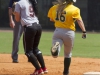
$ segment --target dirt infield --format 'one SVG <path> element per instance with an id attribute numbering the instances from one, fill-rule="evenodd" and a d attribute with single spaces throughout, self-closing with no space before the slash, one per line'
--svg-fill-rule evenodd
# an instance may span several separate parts
<path id="1" fill-rule="evenodd" d="M 19 63 L 12 63 L 11 55 L 9 54 L 0 54 L 0 75 L 30 75 L 28 74 L 33 73 L 34 69 L 34 68 L 31 63 L 27 62 L 27 57 L 25 55 L 21 54 L 19 56 Z M 100 59 L 96 59 L 84 58 L 72 58 L 72 61 L 70 69 L 70 75 L 83 75 L 84 72 L 96 71 L 100 72 Z M 58 57 L 57 59 L 53 58 L 51 57 L 53 56 L 44 56 L 44 59 L 49 72 L 45 75 L 62 75 L 63 67 L 63 57 Z"/>

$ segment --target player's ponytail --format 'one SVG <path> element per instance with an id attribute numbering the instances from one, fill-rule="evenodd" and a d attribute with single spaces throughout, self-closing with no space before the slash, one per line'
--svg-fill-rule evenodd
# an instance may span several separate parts
<path id="1" fill-rule="evenodd" d="M 58 5 L 57 11 L 60 16 L 62 12 L 67 5 L 69 3 L 65 1 L 67 0 L 55 0 L 57 1 L 53 2 L 54 5 Z"/>
<path id="2" fill-rule="evenodd" d="M 29 0 L 30 3 L 32 3 L 32 6 L 36 16 L 38 16 L 38 12 L 37 1 L 35 0 Z"/>
<path id="3" fill-rule="evenodd" d="M 56 1 L 52 3 L 55 5 L 59 4 L 58 5 L 57 11 L 59 15 L 63 12 L 64 9 L 68 4 L 73 3 L 69 0 L 56 0 Z"/>

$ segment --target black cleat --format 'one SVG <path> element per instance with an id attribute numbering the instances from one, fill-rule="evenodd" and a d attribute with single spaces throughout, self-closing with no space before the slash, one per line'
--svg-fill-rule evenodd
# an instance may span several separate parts
<path id="1" fill-rule="evenodd" d="M 28 58 L 28 62 L 30 62 L 30 60 Z"/>
<path id="2" fill-rule="evenodd" d="M 19 63 L 18 60 L 13 60 L 13 63 Z"/>
<path id="3" fill-rule="evenodd" d="M 60 46 L 59 42 L 56 42 L 52 48 L 51 49 L 51 53 L 54 58 L 57 58 L 59 54 L 59 44 Z"/>

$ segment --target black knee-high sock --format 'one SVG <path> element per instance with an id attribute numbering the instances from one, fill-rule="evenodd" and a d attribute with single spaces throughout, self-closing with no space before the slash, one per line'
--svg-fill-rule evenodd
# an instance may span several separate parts
<path id="1" fill-rule="evenodd" d="M 69 72 L 69 69 L 71 61 L 71 58 L 64 58 L 64 69 L 63 73 L 66 74 L 70 73 Z"/>
<path id="2" fill-rule="evenodd" d="M 40 69 L 39 63 L 38 62 L 34 54 L 32 53 L 31 52 L 29 57 L 28 55 L 28 57 L 33 66 L 38 70 Z"/>
<path id="3" fill-rule="evenodd" d="M 40 54 L 39 54 L 36 56 L 38 61 L 39 61 L 40 64 L 43 69 L 45 66 L 44 60 L 41 52 Z"/>

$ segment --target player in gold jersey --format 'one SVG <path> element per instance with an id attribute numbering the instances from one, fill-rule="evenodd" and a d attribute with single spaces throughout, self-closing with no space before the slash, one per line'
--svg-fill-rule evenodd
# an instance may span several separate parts
<path id="1" fill-rule="evenodd" d="M 49 9 L 48 16 L 50 19 L 50 21 L 53 21 L 55 26 L 55 29 L 53 37 L 51 52 L 52 56 L 55 58 L 59 56 L 60 50 L 63 44 L 64 44 L 64 68 L 63 75 L 69 75 L 69 69 L 71 61 L 72 53 L 71 53 L 73 48 L 75 35 L 75 29 L 76 31 L 75 26 L 75 21 L 77 21 L 79 26 L 81 29 L 83 33 L 82 34 L 82 38 L 86 38 L 86 30 L 82 19 L 80 13 L 80 9 L 72 4 L 77 1 L 75 0 L 58 0 L 55 2 L 53 2 L 54 6 L 53 6 Z"/>

